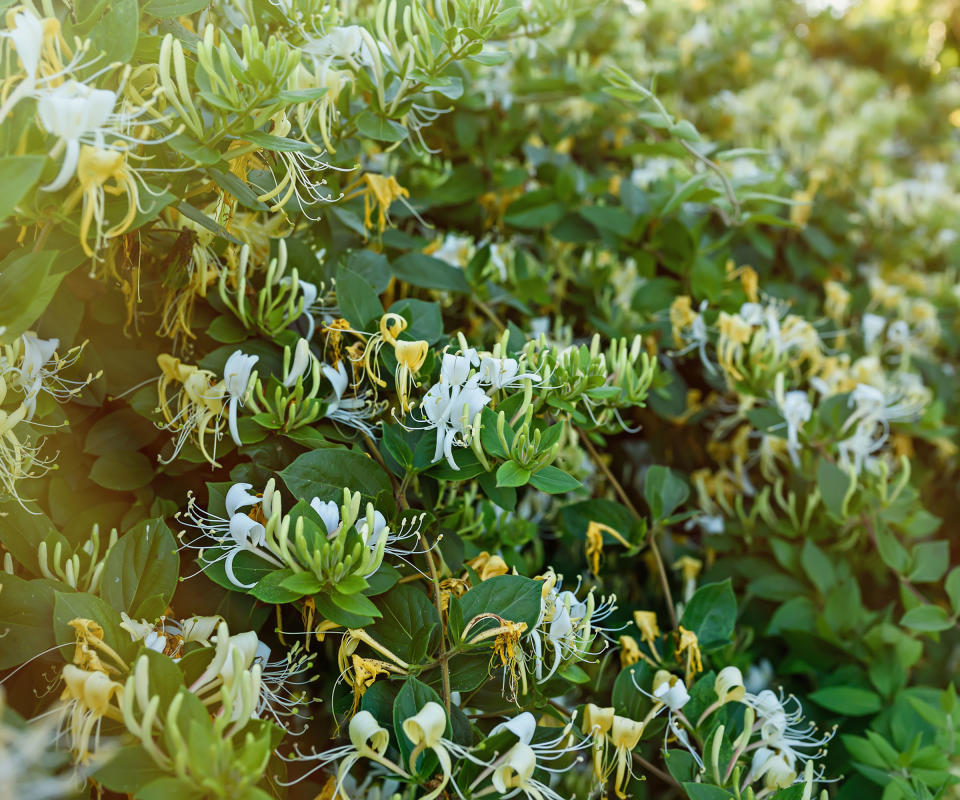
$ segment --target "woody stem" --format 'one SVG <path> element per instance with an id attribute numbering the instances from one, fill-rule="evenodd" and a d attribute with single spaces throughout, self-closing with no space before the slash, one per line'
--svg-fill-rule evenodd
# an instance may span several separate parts
<path id="1" fill-rule="evenodd" d="M 617 495 L 634 517 L 639 520 L 643 519 L 622 486 L 602 459 L 590 440 L 586 432 L 579 431 L 581 440 L 594 462 L 602 471 Z M 656 529 L 650 531 L 648 541 L 654 559 L 661 584 L 664 594 L 672 626 L 676 630 L 678 623 L 675 608 L 664 564 L 657 545 L 655 537 Z"/>
<path id="2" fill-rule="evenodd" d="M 442 676 L 444 704 L 448 715 L 451 709 L 451 695 L 448 657 L 446 651 L 446 629 L 442 623 L 443 617 L 440 584 L 436 567 L 431 549 L 427 546 L 424 554 L 429 568 L 433 590 L 434 600 L 439 619 L 441 623 L 441 646 L 442 652 L 439 658 Z"/>

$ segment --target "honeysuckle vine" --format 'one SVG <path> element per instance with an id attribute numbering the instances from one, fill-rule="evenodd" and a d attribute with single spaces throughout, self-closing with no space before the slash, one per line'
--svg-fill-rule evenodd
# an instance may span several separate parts
<path id="1" fill-rule="evenodd" d="M 5 9 L 0 40 L 0 780 L 10 796 L 366 800 L 645 798 L 704 800 L 932 800 L 957 791 L 958 735 L 953 656 L 959 641 L 960 577 L 948 531 L 957 506 L 960 316 L 956 127 L 960 124 L 957 17 L 949 3 L 751 3 L 434 0 L 149 0 L 73 3 L 28 0 Z"/>

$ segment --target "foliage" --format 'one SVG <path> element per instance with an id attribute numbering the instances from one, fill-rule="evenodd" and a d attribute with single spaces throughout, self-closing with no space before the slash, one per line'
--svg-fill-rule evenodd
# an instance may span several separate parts
<path id="1" fill-rule="evenodd" d="M 960 334 L 957 233 L 958 11 L 952 3 L 882 4 L 618 2 L 471 0 L 361 2 L 138 0 L 58 4 L 8 6 L 2 49 L 0 200 L 0 653 L 0 774 L 17 795 L 218 798 L 673 797 L 697 800 L 874 796 L 897 800 L 956 797 L 958 753 L 954 666 L 960 616 L 960 576 L 947 530 L 957 506 Z"/>

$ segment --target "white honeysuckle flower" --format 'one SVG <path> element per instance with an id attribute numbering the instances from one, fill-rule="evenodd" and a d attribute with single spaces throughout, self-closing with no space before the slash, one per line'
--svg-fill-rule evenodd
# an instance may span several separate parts
<path id="1" fill-rule="evenodd" d="M 37 397 L 43 388 L 43 378 L 56 373 L 56 368 L 51 371 L 43 369 L 53 358 L 59 343 L 58 339 L 41 339 L 30 333 L 22 334 L 23 354 L 19 370 L 20 385 L 24 395 L 24 403 L 27 409 L 26 419 L 30 421 L 35 413 Z"/>
<path id="2" fill-rule="evenodd" d="M 428 390 L 421 404 L 427 427 L 437 429 L 437 441 L 433 461 L 439 461 L 444 455 L 452 469 L 459 469 L 453 457 L 452 448 L 459 438 L 464 439 L 474 418 L 491 400 L 479 385 L 478 376 L 474 375 L 461 385 L 454 384 L 442 378 Z"/>
<path id="3" fill-rule="evenodd" d="M 205 552 L 208 547 L 196 539 L 183 543 L 188 547 L 199 550 L 202 563 L 206 566 L 223 561 L 227 578 L 239 588 L 252 588 L 257 583 L 243 584 L 236 576 L 234 569 L 234 560 L 242 552 L 250 553 L 275 566 L 282 567 L 283 563 L 266 542 L 266 530 L 263 524 L 239 509 L 262 504 L 262 496 L 250 493 L 251 483 L 236 483 L 228 491 L 225 498 L 226 519 L 198 507 L 195 499 L 191 493 L 188 502 L 187 517 L 203 532 L 199 539 L 205 535 L 215 540 L 215 547 L 224 551 L 211 560 L 207 560 Z"/>
<path id="4" fill-rule="evenodd" d="M 421 800 L 431 800 L 440 794 L 451 778 L 452 766 L 449 749 L 450 742 L 443 738 L 447 723 L 446 712 L 441 704 L 431 701 L 426 703 L 418 713 L 402 722 L 402 730 L 414 746 L 409 759 L 409 770 L 415 773 L 418 756 L 426 749 L 432 750 L 440 763 L 443 779 L 431 792 L 424 796 Z"/>
<path id="5" fill-rule="evenodd" d="M 237 513 L 240 508 L 256 505 L 262 501 L 262 497 L 250 492 L 252 485 L 251 483 L 234 483 L 227 492 L 225 496 L 225 507 L 228 517 L 231 518 Z"/>
<path id="6" fill-rule="evenodd" d="M 799 451 L 800 447 L 799 434 L 803 427 L 812 418 L 813 408 L 806 392 L 798 390 L 784 392 L 784 380 L 783 373 L 779 373 L 776 378 L 775 387 L 775 397 L 778 409 L 784 418 L 787 432 L 787 447 L 792 462 L 795 466 L 799 464 Z"/>
<path id="7" fill-rule="evenodd" d="M 481 359 L 479 367 L 480 382 L 495 390 L 512 387 L 524 380 L 530 380 L 536 383 L 540 383 L 541 377 L 537 372 L 518 374 L 520 365 L 517 359 L 511 358 L 496 358 L 487 356 Z"/>
<path id="8" fill-rule="evenodd" d="M 448 384 L 458 386 L 464 384 L 470 375 L 471 368 L 479 365 L 480 361 L 476 349 L 470 348 L 458 354 L 445 353 L 442 358 L 440 376 L 440 380 Z"/>
<path id="9" fill-rule="evenodd" d="M 74 80 L 70 80 L 40 95 L 37 107 L 39 118 L 45 130 L 59 139 L 51 154 L 52 158 L 59 155 L 60 150 L 66 148 L 59 175 L 50 183 L 42 188 L 46 191 L 56 191 L 64 187 L 76 171 L 80 153 L 80 148 L 85 136 L 92 135 L 97 137 L 101 146 L 106 127 L 112 118 L 117 99 L 116 93 L 110 90 L 93 88 Z"/>
<path id="10" fill-rule="evenodd" d="M 244 354 L 241 350 L 237 350 L 228 358 L 224 368 L 224 377 L 225 389 L 230 398 L 228 408 L 228 419 L 230 434 L 237 446 L 241 446 L 243 443 L 239 435 L 237 424 L 237 407 L 244 403 L 251 380 L 253 368 L 260 356 Z"/>
<path id="11" fill-rule="evenodd" d="M 742 700 L 746 693 L 742 672 L 736 666 L 727 666 L 719 671 L 715 679 L 714 688 L 721 704 Z"/>
<path id="12" fill-rule="evenodd" d="M 654 687 L 653 696 L 656 700 L 662 703 L 671 711 L 680 711 L 686 704 L 690 698 L 689 694 L 685 685 L 677 676 L 670 675 Z"/>
<path id="13" fill-rule="evenodd" d="M 341 359 L 335 368 L 325 363 L 319 365 L 323 374 L 331 384 L 334 394 L 326 399 L 326 405 L 325 417 L 334 421 L 362 431 L 372 437 L 376 429 L 367 421 L 378 413 L 378 406 L 370 400 L 369 394 L 362 396 L 343 398 L 349 384 L 349 378 L 343 361 Z"/>
<path id="14" fill-rule="evenodd" d="M 746 302 L 742 304 L 739 313 L 740 317 L 748 324 L 752 326 L 759 326 L 763 324 L 765 319 L 765 309 L 762 304 L 754 302 Z"/>
<path id="15" fill-rule="evenodd" d="M 466 266 L 472 257 L 474 248 L 473 238 L 466 236 L 462 236 L 449 232 L 445 237 L 440 247 L 432 251 L 430 255 L 457 268 L 462 268 Z"/>
<path id="16" fill-rule="evenodd" d="M 12 28 L 0 33 L 0 37 L 10 39 L 26 74 L 0 107 L 0 124 L 18 102 L 33 93 L 37 85 L 37 74 L 40 63 L 44 37 L 44 22 L 28 11 L 20 11 L 14 15 Z"/>
<path id="17" fill-rule="evenodd" d="M 561 796 L 548 785 L 534 778 L 539 761 L 553 763 L 567 755 L 593 746 L 589 739 L 573 744 L 571 735 L 572 719 L 560 732 L 558 736 L 547 741 L 532 743 L 536 728 L 535 717 L 529 712 L 523 712 L 513 719 L 495 726 L 491 731 L 491 735 L 507 730 L 517 736 L 518 740 L 505 754 L 494 761 L 491 782 L 496 791 L 505 797 L 521 793 L 530 800 L 563 800 Z M 566 767 L 547 766 L 543 763 L 538 765 L 549 773 L 559 773 L 571 768 L 583 759 L 577 757 Z"/>
<path id="18" fill-rule="evenodd" d="M 300 338 L 297 343 L 294 354 L 293 360 L 283 380 L 282 385 L 287 388 L 293 387 L 302 376 L 307 372 L 310 367 L 314 357 L 310 350 L 309 343 L 306 338 Z"/>
<path id="19" fill-rule="evenodd" d="M 792 694 L 785 699 L 770 690 L 763 690 L 757 694 L 746 693 L 741 701 L 755 710 L 763 747 L 772 750 L 774 755 L 779 755 L 790 768 L 794 768 L 797 761 L 804 763 L 821 755 L 824 747 L 835 735 L 836 728 L 824 735 L 818 735 L 816 726 L 804 722 L 802 705 Z M 758 762 L 755 758 L 754 767 L 758 770 L 767 763 L 765 758 Z M 751 780 L 758 780 L 764 773 L 759 771 L 751 776 Z M 780 766 L 775 762 L 770 769 L 776 769 Z M 797 778 L 795 773 L 790 783 Z"/>
<path id="20" fill-rule="evenodd" d="M 509 731 L 515 735 L 521 743 L 528 745 L 530 744 L 536 731 L 536 719 L 531 712 L 522 712 L 511 719 L 504 722 L 499 723 L 492 728 L 489 735 L 493 736 L 503 731 Z"/>
<path id="21" fill-rule="evenodd" d="M 379 541 L 381 535 L 385 530 L 389 531 L 386 520 L 383 514 L 378 511 L 374 511 L 372 530 L 366 517 L 359 520 L 356 524 L 356 528 L 364 542 L 370 549 L 375 549 Z"/>
<path id="22" fill-rule="evenodd" d="M 327 531 L 328 536 L 334 536 L 340 527 L 340 506 L 334 501 L 322 501 L 315 496 L 310 502 L 311 507 L 321 518 Z"/>
<path id="23" fill-rule="evenodd" d="M 872 350 L 874 343 L 878 340 L 884 329 L 887 321 L 884 317 L 871 313 L 867 313 L 863 315 L 861 322 L 861 328 L 864 346 L 864 350 Z"/>
<path id="24" fill-rule="evenodd" d="M 278 782 L 282 786 L 288 786 L 305 779 L 336 761 L 343 759 L 337 770 L 337 780 L 333 790 L 333 797 L 341 796 L 341 789 L 353 765 L 362 757 L 384 765 L 394 773 L 397 769 L 396 765 L 384 758 L 390 739 L 390 732 L 378 723 L 375 717 L 368 710 L 360 710 L 351 718 L 348 729 L 350 743 L 321 752 L 314 751 L 305 753 L 295 746 L 293 756 L 285 756 L 278 754 L 282 760 L 291 763 L 315 762 L 315 766 L 303 775 L 289 782 Z"/>
<path id="25" fill-rule="evenodd" d="M 305 53 L 315 58 L 325 61 L 336 59 L 350 60 L 358 56 L 362 56 L 362 63 L 369 61 L 369 56 L 361 52 L 364 48 L 364 41 L 361 27 L 357 25 L 333 27 L 325 35 L 317 39 L 308 40 L 301 48 Z"/>
<path id="26" fill-rule="evenodd" d="M 764 787 L 768 790 L 775 790 L 789 787 L 796 781 L 798 774 L 794 766 L 794 761 L 789 754 L 764 747 L 759 747 L 754 754 L 748 778 L 748 782 L 764 779 Z"/>

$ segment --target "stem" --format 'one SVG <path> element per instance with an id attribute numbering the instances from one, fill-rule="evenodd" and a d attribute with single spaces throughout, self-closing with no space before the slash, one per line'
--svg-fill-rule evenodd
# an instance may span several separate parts
<path id="1" fill-rule="evenodd" d="M 426 550 L 424 555 L 427 561 L 433 586 L 434 601 L 440 622 L 441 620 L 442 653 L 439 658 L 442 676 L 444 704 L 448 716 L 451 710 L 451 696 L 448 657 L 446 650 L 447 646 L 446 637 L 446 630 L 442 623 L 443 613 L 439 580 L 436 567 L 431 549 L 427 545 L 425 535 L 424 538 Z"/>
<path id="2" fill-rule="evenodd" d="M 579 429 L 580 436 L 593 461 L 602 471 L 620 499 L 635 518 L 639 520 L 643 519 L 622 486 L 602 459 L 585 432 Z M 665 597 L 673 629 L 677 628 L 678 622 L 667 575 L 655 538 L 658 528 L 654 527 L 650 532 L 648 539 L 649 545 L 655 561 L 660 581 Z"/>
<path id="3" fill-rule="evenodd" d="M 670 775 L 657 767 L 635 752 L 631 754 L 634 761 L 644 769 L 652 773 L 665 782 L 678 788 L 682 788 L 678 782 Z"/>

